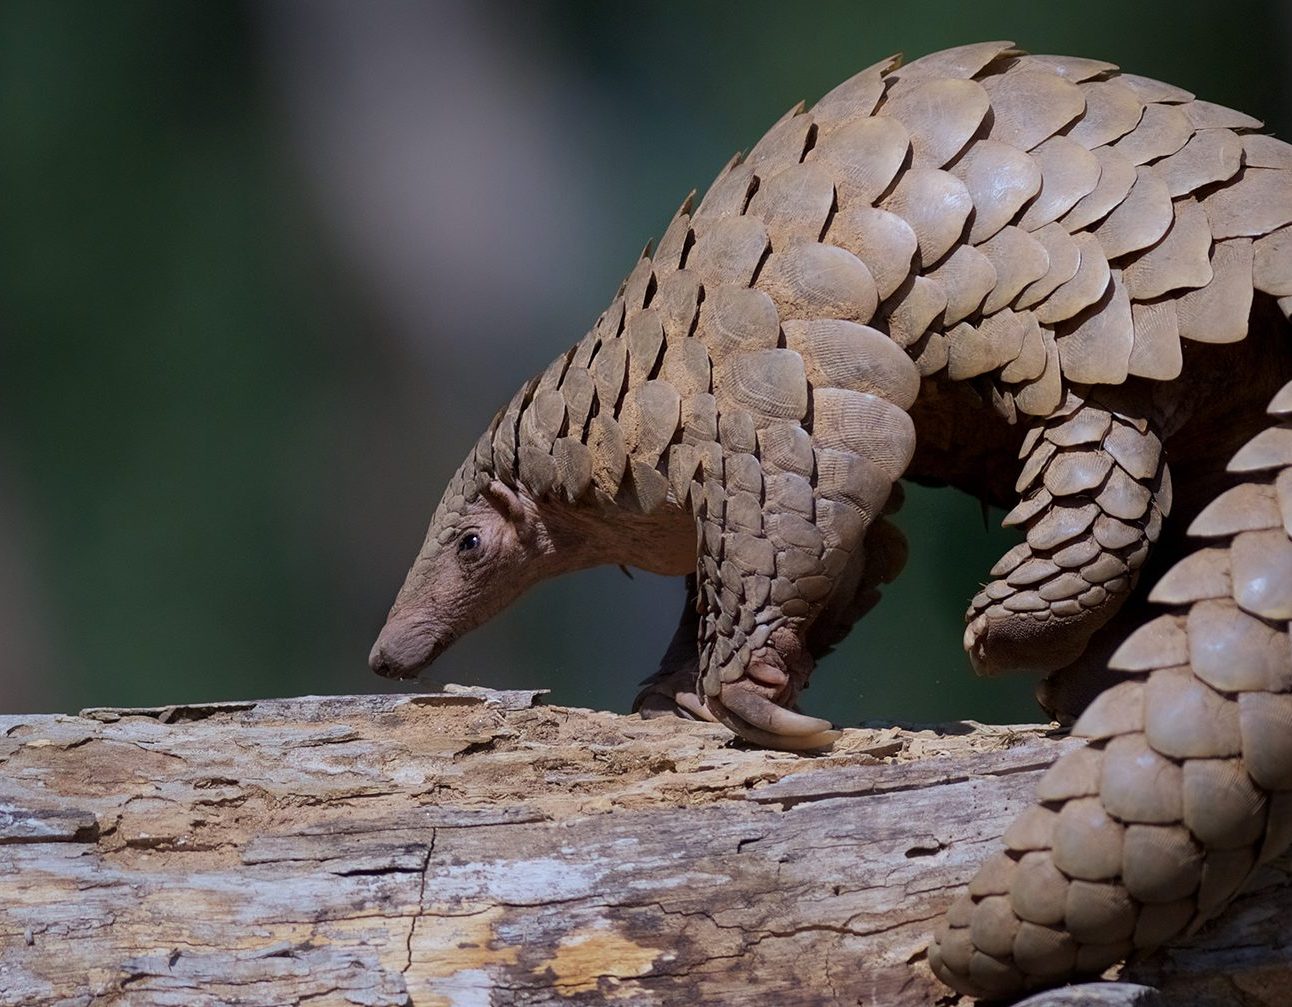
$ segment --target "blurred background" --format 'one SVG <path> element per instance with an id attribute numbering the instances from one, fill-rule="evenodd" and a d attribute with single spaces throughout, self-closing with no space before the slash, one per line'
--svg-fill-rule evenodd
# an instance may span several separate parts
<path id="1" fill-rule="evenodd" d="M 499 404 L 589 327 L 648 238 L 661 232 L 678 203 L 791 106 L 899 49 L 913 56 L 967 41 L 1009 37 L 1031 51 L 1094 55 L 1254 114 L 1292 136 L 1292 14 L 1286 0 L 1120 0 L 777 3 L 431 2 L 255 2 L 5 0 L 0 18 L 0 713 L 391 689 L 366 669 L 366 654 L 418 545 L 442 486 Z M 1010 540 L 963 495 L 914 489 L 899 520 L 912 540 L 912 563 L 878 610 L 821 669 L 803 706 L 845 724 L 864 719 L 1034 721 L 1030 682 L 975 682 L 960 649 L 962 608 Z M 548 584 L 459 644 L 434 668 L 434 680 L 552 689 L 554 702 L 624 710 L 670 638 L 682 600 L 681 583 L 605 569 Z"/>

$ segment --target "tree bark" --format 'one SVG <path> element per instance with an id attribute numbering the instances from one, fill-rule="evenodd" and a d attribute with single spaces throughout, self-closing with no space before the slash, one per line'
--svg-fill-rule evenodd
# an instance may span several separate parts
<path id="1" fill-rule="evenodd" d="M 939 730 L 849 729 L 831 754 L 809 757 L 739 747 L 717 726 L 542 706 L 539 693 L 454 689 L 439 694 L 316 698 L 0 718 L 0 1005 L 107 1004 L 359 1004 L 363 1005 L 658 1004 L 954 1004 L 923 961 L 928 930 L 1031 795 L 1038 774 L 1074 742 L 1037 727 L 942 726 Z M 1292 975 L 1292 892 L 1287 859 L 1264 869 L 1224 918 L 1190 941 L 1127 971 L 1128 977 L 1160 988 L 1162 998 L 1122 986 L 1119 1000 L 1048 1000 L 1052 1003 L 1282 1004 Z"/>

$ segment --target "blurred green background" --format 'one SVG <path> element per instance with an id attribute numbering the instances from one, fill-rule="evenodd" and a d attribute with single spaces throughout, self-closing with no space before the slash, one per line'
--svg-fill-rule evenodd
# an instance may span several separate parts
<path id="1" fill-rule="evenodd" d="M 1033 51 L 1094 55 L 1253 113 L 1292 136 L 1289 67 L 1292 20 L 1286 0 L 1021 2 L 571 3 L 78 2 L 6 0 L 0 10 L 0 712 L 392 689 L 367 671 L 365 659 L 444 482 L 499 404 L 591 324 L 649 236 L 660 232 L 679 201 L 791 106 L 896 50 L 915 55 L 968 41 L 1006 37 Z M 912 491 L 900 520 L 913 542 L 911 567 L 868 621 L 821 670 L 804 707 L 847 724 L 863 718 L 1035 720 L 1028 682 L 975 682 L 960 651 L 962 608 L 1010 537 L 984 527 L 976 502 L 948 491 Z M 681 584 L 604 569 L 546 585 L 441 659 L 436 680 L 552 688 L 557 702 L 624 710 L 669 638 L 681 603 Z"/>

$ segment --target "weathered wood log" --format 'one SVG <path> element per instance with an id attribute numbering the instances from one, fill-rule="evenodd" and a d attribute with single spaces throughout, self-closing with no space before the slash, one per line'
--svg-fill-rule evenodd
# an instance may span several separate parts
<path id="1" fill-rule="evenodd" d="M 0 719 L 0 1004 L 309 1004 L 416 1005 L 764 1003 L 952 1004 L 923 963 L 928 927 L 1029 797 L 1038 774 L 1073 743 L 1039 727 L 848 730 L 830 755 L 808 757 L 735 746 L 722 728 L 539 705 L 539 693 L 452 689 L 428 695 L 313 698 Z M 1041 995 L 1037 1003 L 1283 1004 L 1292 972 L 1292 891 L 1286 859 L 1265 870 L 1222 922 L 1126 974 L 1163 990 L 1160 1000 L 1125 985 L 1109 991 Z"/>

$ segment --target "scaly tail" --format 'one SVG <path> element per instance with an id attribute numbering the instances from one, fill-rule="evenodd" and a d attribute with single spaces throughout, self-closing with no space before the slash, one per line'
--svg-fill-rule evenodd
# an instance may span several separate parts
<path id="1" fill-rule="evenodd" d="M 1289 382 L 1267 409 L 1276 421 L 1241 448 L 1227 468 L 1244 480 L 1212 501 L 1189 528 L 1205 544 L 1169 570 L 1149 596 L 1170 610 L 1130 635 L 1109 664 L 1134 677 L 1102 694 L 1079 719 L 1072 732 L 1090 743 L 1060 759 L 1038 784 L 1039 803 L 1014 821 L 1004 837 L 1006 849 L 987 862 L 941 924 L 929 949 L 930 963 L 939 979 L 963 993 L 996 997 L 1100 971 L 1131 954 L 1150 951 L 1212 918 L 1225 907 L 1253 869 L 1292 845 L 1292 533 L 1292 387 Z"/>

